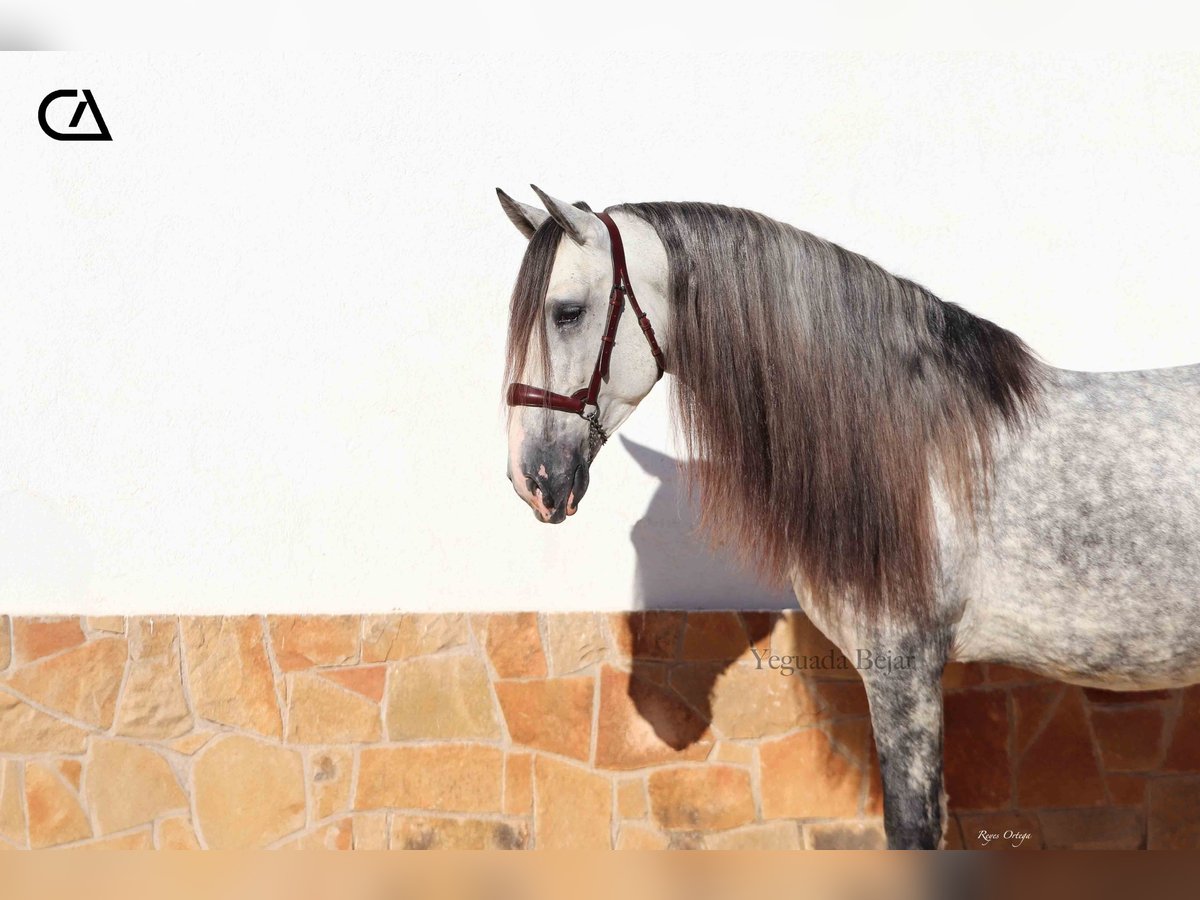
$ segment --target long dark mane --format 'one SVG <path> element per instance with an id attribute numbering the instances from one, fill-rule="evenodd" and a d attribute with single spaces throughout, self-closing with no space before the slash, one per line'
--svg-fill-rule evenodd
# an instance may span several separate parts
<path id="1" fill-rule="evenodd" d="M 704 527 L 719 540 L 742 547 L 750 562 L 769 577 L 800 571 L 818 603 L 846 599 L 855 610 L 923 620 L 934 596 L 937 549 L 933 486 L 941 484 L 954 508 L 972 518 L 986 496 L 995 438 L 1003 426 L 1018 426 L 1037 403 L 1043 367 L 1018 337 L 843 248 L 754 212 L 701 203 L 643 203 L 612 208 L 645 220 L 664 242 L 670 266 L 669 369 L 675 374 L 675 409 L 694 464 L 687 467 L 700 496 Z M 538 323 L 556 238 L 545 224 L 530 244 L 514 296 L 509 342 L 510 365 L 529 348 Z"/>

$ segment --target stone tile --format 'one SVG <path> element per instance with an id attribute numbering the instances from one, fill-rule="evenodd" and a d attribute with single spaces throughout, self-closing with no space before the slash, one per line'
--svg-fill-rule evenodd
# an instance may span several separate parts
<path id="1" fill-rule="evenodd" d="M 861 681 L 844 681 L 809 682 L 808 690 L 815 693 L 823 715 L 832 718 L 844 716 L 865 716 L 870 713 L 865 689 Z"/>
<path id="2" fill-rule="evenodd" d="M 612 813 L 612 786 L 608 778 L 581 767 L 539 754 L 535 759 L 536 846 L 540 849 L 610 849 L 612 845 L 611 835 Z"/>
<path id="3" fill-rule="evenodd" d="M 297 672 L 291 676 L 288 699 L 287 738 L 288 743 L 321 744 L 372 742 L 380 740 L 382 733 L 379 705 L 360 695 L 345 689 L 317 675 L 305 672 Z"/>
<path id="4" fill-rule="evenodd" d="M 186 617 L 181 620 L 188 672 L 188 682 L 195 713 L 205 719 L 277 739 L 281 738 L 282 722 L 273 674 L 265 649 L 265 638 L 259 617 Z"/>
<path id="5" fill-rule="evenodd" d="M 505 761 L 505 785 L 503 807 L 505 813 L 515 815 L 529 815 L 533 808 L 532 790 L 533 776 L 533 755 L 525 753 L 509 753 Z"/>
<path id="6" fill-rule="evenodd" d="M 354 849 L 354 839 L 353 822 L 349 816 L 335 822 L 318 826 L 311 831 L 283 844 L 279 849 L 290 850 L 325 850 L 348 851 Z"/>
<path id="7" fill-rule="evenodd" d="M 1162 767 L 1166 772 L 1200 772 L 1200 685 L 1193 685 L 1183 690 L 1181 696 L 1181 704 L 1175 728 Z"/>
<path id="8" fill-rule="evenodd" d="M 378 616 L 366 616 L 363 620 L 362 662 L 367 663 L 404 659 L 437 653 L 466 645 L 470 641 L 467 616 L 461 613 L 443 614 L 413 614 Z"/>
<path id="9" fill-rule="evenodd" d="M 965 845 L 962 834 L 961 825 L 959 819 L 956 815 L 950 814 L 947 819 L 942 845 L 942 849 L 951 850 L 965 850 Z"/>
<path id="10" fill-rule="evenodd" d="M 404 809 L 474 813 L 499 813 L 501 805 L 504 762 L 502 750 L 489 746 L 470 744 L 422 744 L 413 746 L 364 748 L 360 752 L 359 771 L 354 808 L 359 811 L 389 807 Z"/>
<path id="11" fill-rule="evenodd" d="M 55 761 L 55 765 L 60 774 L 72 789 L 78 792 L 80 788 L 82 776 L 82 765 L 80 761 L 76 759 L 59 759 Z"/>
<path id="12" fill-rule="evenodd" d="M 733 830 L 707 835 L 705 839 L 705 848 L 712 850 L 791 851 L 802 850 L 798 826 L 794 822 L 778 821 L 764 824 L 751 825 Z"/>
<path id="13" fill-rule="evenodd" d="M 747 637 L 749 647 L 764 650 L 769 649 L 772 633 L 778 620 L 783 617 L 781 613 L 765 611 L 743 611 L 738 614 Z M 746 658 L 751 658 L 751 654 L 746 654 Z"/>
<path id="14" fill-rule="evenodd" d="M 61 721 L 34 708 L 10 693 L 0 689 L 0 753 L 23 754 L 50 753 L 81 753 L 85 748 L 87 732 L 73 725 Z"/>
<path id="15" fill-rule="evenodd" d="M 632 823 L 625 823 L 620 826 L 616 847 L 617 850 L 663 850 L 668 849 L 670 842 L 669 838 L 661 832 L 647 825 Z"/>
<path id="16" fill-rule="evenodd" d="M 83 840 L 92 836 L 91 826 L 77 796 L 48 764 L 40 762 L 31 762 L 26 765 L 24 784 L 30 845 L 34 849 L 38 849 Z"/>
<path id="17" fill-rule="evenodd" d="M 1005 851 L 1041 849 L 1043 845 L 1040 825 L 1036 817 L 1031 814 L 1022 812 L 993 812 L 989 813 L 965 813 L 959 816 L 964 846 L 967 850 L 988 850 Z"/>
<path id="18" fill-rule="evenodd" d="M 950 662 L 946 666 L 943 673 L 942 683 L 944 691 L 953 691 L 978 686 L 984 683 L 986 676 L 983 664 L 975 663 Z"/>
<path id="19" fill-rule="evenodd" d="M 1003 664 L 989 663 L 985 665 L 987 683 L 994 685 L 1001 684 L 1008 685 L 1045 683 L 1047 679 L 1023 669 Z"/>
<path id="20" fill-rule="evenodd" d="M 268 624 L 275 660 L 281 670 L 287 672 L 321 666 L 337 666 L 356 662 L 358 658 L 361 624 L 360 616 L 307 616 L 268 616 Z"/>
<path id="21" fill-rule="evenodd" d="M 156 823 L 154 833 L 154 843 L 157 850 L 200 850 L 199 842 L 189 818 L 185 815 L 165 818 Z"/>
<path id="22" fill-rule="evenodd" d="M 1133 806 L 1142 807 L 1146 804 L 1147 784 L 1147 777 L 1143 775 L 1133 775 L 1121 773 L 1106 773 L 1106 782 L 1113 804 L 1120 806 Z"/>
<path id="23" fill-rule="evenodd" d="M 304 826 L 306 803 L 303 766 L 298 752 L 241 735 L 225 735 L 212 741 L 198 756 L 193 768 L 194 802 L 198 829 L 209 849 L 247 849 L 265 847 Z"/>
<path id="24" fill-rule="evenodd" d="M 601 669 L 601 694 L 597 737 L 596 766 L 609 769 L 632 769 L 662 763 L 705 759 L 711 747 L 712 737 L 707 723 L 684 703 L 676 694 L 648 681 L 606 666 Z"/>
<path id="25" fill-rule="evenodd" d="M 1149 785 L 1149 806 L 1147 830 L 1147 850 L 1195 850 L 1200 848 L 1200 777 L 1186 776 L 1151 779 Z"/>
<path id="26" fill-rule="evenodd" d="M 864 775 L 861 769 L 835 748 L 828 737 L 819 728 L 808 728 L 793 735 L 761 743 L 760 748 L 762 814 L 764 819 L 787 818 L 844 818 L 857 816 Z"/>
<path id="27" fill-rule="evenodd" d="M 681 656 L 683 660 L 705 660 L 733 662 L 746 653 L 750 645 L 737 612 L 689 612 L 686 619 Z"/>
<path id="28" fill-rule="evenodd" d="M 528 826 L 523 822 L 510 822 L 482 819 L 464 819 L 394 816 L 390 833 L 390 845 L 391 849 L 416 850 L 514 850 L 525 849 L 529 843 Z"/>
<path id="29" fill-rule="evenodd" d="M 89 617 L 85 618 L 85 623 L 86 627 L 89 632 L 101 632 L 120 635 L 125 633 L 126 625 L 124 617 L 120 616 L 107 616 L 103 617 Z"/>
<path id="30" fill-rule="evenodd" d="M 504 613 L 476 617 L 480 625 L 481 639 L 493 667 L 499 678 L 541 678 L 547 675 L 547 666 L 541 639 L 537 613 Z"/>
<path id="31" fill-rule="evenodd" d="M 0 616 L 0 672 L 7 668 L 11 660 L 11 648 L 10 625 L 9 616 Z"/>
<path id="32" fill-rule="evenodd" d="M 352 819 L 354 834 L 354 850 L 388 850 L 389 832 L 387 813 L 366 813 L 353 815 Z"/>
<path id="33" fill-rule="evenodd" d="M 349 810 L 351 803 L 351 786 L 353 770 L 353 755 L 350 750 L 343 748 L 329 748 L 312 752 L 310 759 L 310 791 L 313 818 L 319 820 L 327 818 L 337 813 Z"/>
<path id="34" fill-rule="evenodd" d="M 74 719 L 102 729 L 110 727 L 113 721 L 117 697 L 125 671 L 128 643 L 122 638 L 103 638 L 81 645 L 22 667 L 7 682 L 16 691 L 52 710 L 61 712 Z"/>
<path id="35" fill-rule="evenodd" d="M 1131 809 L 1084 809 L 1074 810 L 1043 811 L 1039 814 L 1045 849 L 1135 850 L 1143 848 L 1145 843 L 1145 825 L 1141 812 Z"/>
<path id="36" fill-rule="evenodd" d="M 129 669 L 117 712 L 116 734 L 145 739 L 169 739 L 183 734 L 191 729 L 194 722 L 183 691 L 177 621 L 173 618 L 133 618 L 129 624 Z"/>
<path id="37" fill-rule="evenodd" d="M 685 613 L 670 611 L 647 611 L 613 614 L 608 615 L 609 627 L 614 641 L 616 654 L 623 658 L 669 660 L 676 659 L 685 621 Z"/>
<path id="38" fill-rule="evenodd" d="M 721 741 L 710 758 L 719 762 L 752 766 L 756 763 L 755 745 L 748 743 L 736 743 L 728 741 Z"/>
<path id="39" fill-rule="evenodd" d="M 662 686 L 667 686 L 670 674 L 675 665 L 659 661 L 637 660 L 632 662 L 632 674 L 637 678 Z"/>
<path id="40" fill-rule="evenodd" d="M 1104 768 L 1108 771 L 1146 771 L 1157 767 L 1162 752 L 1164 721 L 1163 711 L 1155 706 L 1115 706 L 1095 706 L 1091 712 L 1091 721 Z"/>
<path id="41" fill-rule="evenodd" d="M 803 675 L 828 680 L 862 681 L 853 660 L 841 652 L 807 617 L 799 613 L 790 613 L 777 620 L 769 640 L 770 654 L 782 656 L 788 655 L 801 658 L 792 662 L 799 663 Z"/>
<path id="42" fill-rule="evenodd" d="M 1089 703 L 1100 705 L 1114 705 L 1137 704 L 1162 701 L 1170 699 L 1173 692 L 1169 690 L 1129 691 L 1112 691 L 1090 688 L 1085 688 L 1084 693 Z"/>
<path id="43" fill-rule="evenodd" d="M 681 666 L 671 673 L 671 683 L 703 717 L 710 718 L 717 732 L 725 738 L 744 739 L 777 735 L 817 721 L 821 718 L 820 704 L 810 690 L 810 683 L 807 679 L 781 676 L 778 672 L 746 666 L 734 665 L 717 674 L 706 675 L 695 667 Z M 699 693 L 689 677 L 693 672 L 699 675 L 702 687 Z"/>
<path id="44" fill-rule="evenodd" d="M 12 655 L 17 666 L 84 644 L 85 638 L 78 617 L 56 618 L 13 617 L 12 622 Z"/>
<path id="45" fill-rule="evenodd" d="M 845 823 L 817 823 L 804 825 L 805 847 L 811 850 L 879 850 L 886 849 L 887 841 L 881 822 L 847 822 Z"/>
<path id="46" fill-rule="evenodd" d="M 89 841 L 76 846 L 81 850 L 153 850 L 152 830 L 148 827 L 132 833 Z"/>
<path id="47" fill-rule="evenodd" d="M 557 676 L 569 675 L 604 660 L 608 653 L 607 640 L 604 625 L 597 613 L 543 613 L 542 617 L 545 625 L 552 675 Z"/>
<path id="48" fill-rule="evenodd" d="M 621 819 L 642 819 L 646 817 L 648 811 L 647 792 L 646 785 L 643 779 L 639 777 L 621 779 L 617 785 L 617 810 Z"/>
<path id="49" fill-rule="evenodd" d="M 510 736 L 515 743 L 537 749 L 585 760 L 590 757 L 594 684 L 594 678 L 582 677 L 523 682 L 497 682 L 495 689 Z"/>
<path id="50" fill-rule="evenodd" d="M 705 849 L 705 833 L 697 831 L 675 831 L 667 833 L 669 843 L 667 849 L 675 851 L 696 851 Z"/>
<path id="51" fill-rule="evenodd" d="M 669 666 L 665 671 L 667 678 L 656 683 L 666 685 L 705 721 L 710 723 L 713 717 L 712 706 L 716 683 L 727 667 L 726 663 L 710 662 L 695 662 Z M 641 677 L 646 664 L 636 660 L 633 665 L 635 674 Z M 653 672 L 656 680 L 659 674 L 659 666 L 655 663 Z"/>
<path id="52" fill-rule="evenodd" d="M 361 695 L 377 703 L 381 702 L 385 691 L 387 669 L 383 664 L 321 670 L 317 674 L 345 688 Z"/>
<path id="53" fill-rule="evenodd" d="M 15 760 L 0 760 L 0 837 L 24 847 L 26 840 L 26 828 L 23 797 L 22 774 L 22 764 Z"/>
<path id="54" fill-rule="evenodd" d="M 873 761 L 874 740 L 870 720 L 865 716 L 853 719 L 846 718 L 833 721 L 822 726 L 827 735 L 831 738 L 836 748 L 861 767 L 865 769 Z"/>
<path id="55" fill-rule="evenodd" d="M 948 694 L 944 698 L 945 737 L 944 742 L 944 769 L 947 792 L 955 809 L 974 810 L 1007 808 L 1011 802 L 1010 760 L 1008 750 L 1008 723 L 1007 700 L 1005 692 L 977 690 Z"/>
<path id="56" fill-rule="evenodd" d="M 170 749 L 187 756 L 191 756 L 217 734 L 216 732 L 194 732 L 170 742 L 168 745 Z"/>
<path id="57" fill-rule="evenodd" d="M 87 765 L 87 802 L 100 836 L 119 832 L 153 820 L 169 812 L 188 809 L 188 800 L 166 760 L 152 749 L 125 741 L 93 739 Z"/>
<path id="58" fill-rule="evenodd" d="M 746 824 L 755 819 L 755 805 L 749 773 L 743 768 L 711 764 L 701 767 L 678 767 L 659 769 L 649 773 L 648 788 L 651 807 L 655 819 L 663 828 L 671 830 L 725 830 Z"/>
<path id="59" fill-rule="evenodd" d="M 1083 708 L 1082 693 L 1079 689 L 1071 688 L 1066 691 L 1051 720 L 1029 747 L 1017 770 L 1017 801 L 1020 808 L 1101 806 L 1107 803 L 1104 781 L 1097 764 Z"/>
<path id="60" fill-rule="evenodd" d="M 1014 749 L 1017 755 L 1022 755 L 1042 729 L 1066 690 L 1066 686 L 1059 684 L 1040 684 L 1036 685 L 1016 687 L 1010 690 L 1013 706 Z"/>
<path id="61" fill-rule="evenodd" d="M 500 739 L 501 733 L 485 663 L 473 657 L 454 655 L 410 660 L 394 668 L 389 679 L 386 719 L 388 736 L 391 740 L 430 739 Z"/>

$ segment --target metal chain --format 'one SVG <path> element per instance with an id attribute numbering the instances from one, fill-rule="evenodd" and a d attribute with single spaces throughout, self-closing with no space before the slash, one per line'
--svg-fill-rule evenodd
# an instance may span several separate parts
<path id="1" fill-rule="evenodd" d="M 599 422 L 599 410 L 597 407 L 593 412 L 582 416 L 589 424 L 589 432 L 590 438 L 602 445 L 606 443 L 608 438 L 607 434 Z"/>

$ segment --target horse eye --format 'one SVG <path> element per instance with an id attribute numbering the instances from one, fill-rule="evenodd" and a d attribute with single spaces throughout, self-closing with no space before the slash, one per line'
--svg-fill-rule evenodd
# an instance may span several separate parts
<path id="1" fill-rule="evenodd" d="M 556 326 L 564 326 L 572 324 L 578 321 L 582 316 L 584 312 L 584 306 L 573 304 L 562 304 L 556 306 L 553 311 L 553 318 Z"/>

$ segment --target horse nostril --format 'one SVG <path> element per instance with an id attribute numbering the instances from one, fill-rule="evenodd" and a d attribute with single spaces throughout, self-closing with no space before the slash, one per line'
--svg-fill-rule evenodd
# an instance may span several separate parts
<path id="1" fill-rule="evenodd" d="M 536 496 L 536 495 L 540 489 L 539 484 L 533 476 L 526 475 L 525 480 L 526 486 L 530 494 Z"/>

